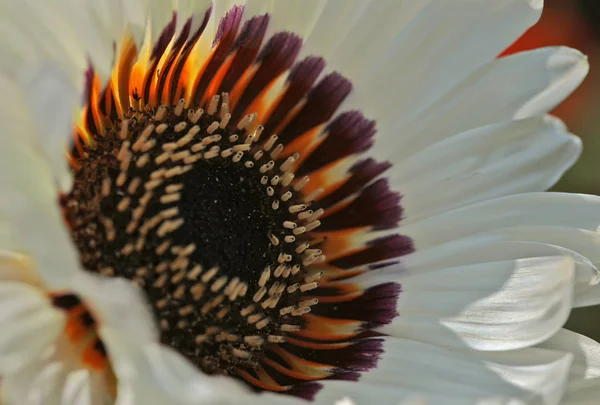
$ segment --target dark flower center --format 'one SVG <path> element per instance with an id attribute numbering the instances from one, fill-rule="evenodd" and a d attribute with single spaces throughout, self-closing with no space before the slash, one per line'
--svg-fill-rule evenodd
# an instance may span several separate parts
<path id="1" fill-rule="evenodd" d="M 266 343 L 284 343 L 286 332 L 302 329 L 301 315 L 309 312 L 316 299 L 303 299 L 304 293 L 317 288 L 320 275 L 309 272 L 308 265 L 324 259 L 320 250 L 311 248 L 305 234 L 319 225 L 318 214 L 307 210 L 308 202 L 290 185 L 294 176 L 290 169 L 297 156 L 291 156 L 276 166 L 274 161 L 283 151 L 274 135 L 259 147 L 262 128 L 249 132 L 243 127 L 254 118 L 250 114 L 232 131 L 228 125 L 226 94 L 217 115 L 218 96 L 214 98 L 207 112 L 182 109 L 183 100 L 179 105 L 129 112 L 127 119 L 115 124 L 109 134 L 85 150 L 86 158 L 76 172 L 73 191 L 61 201 L 85 268 L 91 271 L 131 279 L 144 289 L 162 330 L 162 341 L 181 352 L 206 372 L 232 374 L 240 367 L 254 367 Z"/>
<path id="2" fill-rule="evenodd" d="M 413 251 L 412 240 L 395 232 L 403 214 L 399 195 L 391 189 L 383 174 L 392 164 L 378 161 L 366 153 L 373 143 L 377 124 L 357 110 L 344 110 L 342 105 L 352 90 L 352 83 L 337 71 L 327 72 L 324 58 L 312 55 L 300 57 L 303 39 L 291 32 L 268 33 L 270 14 L 245 17 L 245 7 L 234 6 L 220 20 L 216 31 L 209 30 L 213 9 L 179 22 L 175 13 L 154 43 L 144 43 L 140 50 L 131 36 L 121 44 L 110 81 L 105 86 L 91 66 L 86 76 L 86 103 L 74 125 L 74 144 L 68 156 L 76 181 L 71 193 L 60 199 L 84 268 L 104 275 L 125 277 L 143 288 L 160 327 L 162 341 L 179 351 L 205 372 L 235 375 L 255 388 L 313 399 L 327 379 L 355 380 L 375 366 L 384 349 L 377 328 L 391 322 L 398 315 L 396 308 L 400 286 L 394 282 L 374 283 L 368 276 L 372 271 L 397 262 L 398 258 Z"/>

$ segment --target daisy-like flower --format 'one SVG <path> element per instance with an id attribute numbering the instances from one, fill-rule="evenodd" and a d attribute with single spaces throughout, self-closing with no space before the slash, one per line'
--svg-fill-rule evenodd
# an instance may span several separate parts
<path id="1" fill-rule="evenodd" d="M 593 361 L 596 345 L 560 330 L 572 307 L 600 303 L 598 284 L 600 199 L 589 196 L 544 193 L 577 158 L 581 144 L 558 119 L 545 115 L 580 83 L 587 71 L 586 58 L 568 48 L 546 48 L 498 59 L 494 58 L 541 15 L 542 0 L 249 1 L 116 1 L 46 0 L 42 2 L 1 2 L 1 110 L 2 261 L 0 291 L 2 328 L 11 332 L 0 340 L 0 373 L 4 398 L 9 404 L 91 403 L 333 403 L 345 397 L 358 404 L 395 404 L 404 399 L 444 404 L 559 403 L 565 392 L 569 404 L 583 380 L 597 391 Z"/>

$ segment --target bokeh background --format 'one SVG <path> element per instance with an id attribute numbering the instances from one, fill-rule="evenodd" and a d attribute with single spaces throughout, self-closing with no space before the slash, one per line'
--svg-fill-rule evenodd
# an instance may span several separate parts
<path id="1" fill-rule="evenodd" d="M 584 149 L 582 157 L 554 188 L 553 190 L 594 194 L 600 194 L 600 0 L 545 0 L 545 8 L 539 23 L 533 27 L 504 52 L 507 54 L 543 46 L 566 45 L 580 50 L 588 56 L 591 68 L 588 76 L 579 89 L 552 113 L 565 121 L 572 132 L 580 136 L 583 141 Z M 566 327 L 594 338 L 600 342 L 600 306 L 578 309 L 573 312 Z"/>

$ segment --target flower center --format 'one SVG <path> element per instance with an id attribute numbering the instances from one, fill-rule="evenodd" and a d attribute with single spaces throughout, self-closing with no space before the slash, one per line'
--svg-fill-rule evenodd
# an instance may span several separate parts
<path id="1" fill-rule="evenodd" d="M 184 110 L 184 99 L 175 105 L 129 111 L 124 119 L 111 126 L 106 135 L 84 150 L 85 157 L 76 169 L 73 190 L 61 201 L 84 267 L 92 272 L 131 279 L 144 289 L 160 326 L 162 341 L 176 349 L 208 373 L 236 374 L 240 369 L 255 367 L 267 344 L 285 342 L 287 333 L 302 329 L 301 315 L 307 314 L 318 301 L 305 295 L 317 287 L 321 273 L 310 271 L 309 265 L 326 260 L 320 250 L 311 247 L 306 234 L 319 226 L 320 211 L 307 210 L 311 202 L 300 193 L 308 178 L 294 182 L 292 167 L 298 156 L 292 155 L 276 164 L 284 151 L 274 135 L 263 140 L 263 127 L 248 131 L 255 115 L 247 115 L 233 126 L 226 95 L 212 97 L 207 110 Z"/>
<path id="2" fill-rule="evenodd" d="M 384 347 L 376 329 L 394 320 L 400 287 L 394 282 L 375 283 L 368 276 L 372 271 L 397 262 L 397 258 L 413 251 L 411 239 L 395 232 L 402 215 L 399 196 L 381 175 L 392 165 L 365 154 L 374 141 L 376 123 L 357 110 L 342 110 L 342 104 L 352 90 L 352 83 L 337 71 L 326 72 L 325 59 L 312 55 L 299 59 L 303 39 L 291 32 L 268 33 L 271 15 L 245 16 L 244 6 L 234 6 L 221 18 L 215 31 L 213 8 L 178 22 L 176 13 L 154 42 L 149 27 L 141 46 L 128 34 L 118 48 L 113 73 L 105 85 L 91 65 L 85 80 L 85 104 L 74 121 L 74 144 L 68 156 L 75 179 L 73 191 L 60 199 L 84 268 L 104 275 L 126 277 L 143 288 L 154 311 L 163 342 L 175 348 L 205 372 L 235 375 L 252 387 L 312 399 L 328 379 L 355 380 L 376 365 Z"/>

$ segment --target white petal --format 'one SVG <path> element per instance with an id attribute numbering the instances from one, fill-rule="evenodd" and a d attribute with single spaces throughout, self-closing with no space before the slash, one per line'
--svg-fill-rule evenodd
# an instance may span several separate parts
<path id="1" fill-rule="evenodd" d="M 104 330 L 115 330 L 136 340 L 139 344 L 156 341 L 158 337 L 158 333 L 155 327 L 154 319 L 146 299 L 141 290 L 129 281 L 122 278 L 108 278 L 88 273 L 81 272 L 74 276 L 70 287 L 86 301 L 96 315 L 104 333 Z"/>
<path id="2" fill-rule="evenodd" d="M 509 350 L 527 347 L 545 340 L 557 332 L 567 319 L 571 306 L 574 272 L 574 265 L 571 259 L 560 257 L 539 258 L 511 260 L 448 268 L 420 274 L 404 275 L 399 271 L 396 280 L 402 287 L 397 306 L 399 315 L 389 324 L 380 328 L 382 332 L 392 335 L 452 347 L 470 347 L 479 350 Z"/>
<path id="3" fill-rule="evenodd" d="M 151 42 L 156 43 L 162 31 L 172 19 L 175 5 L 173 1 L 166 1 L 148 0 L 149 19 L 149 23 L 151 31 Z"/>
<path id="4" fill-rule="evenodd" d="M 58 65 L 68 78 L 71 84 L 81 93 L 84 82 L 84 72 L 90 62 L 103 83 L 110 77 L 115 54 L 115 45 L 119 45 L 127 28 L 138 38 L 140 34 L 139 18 L 145 19 L 144 7 L 136 0 L 128 1 L 126 6 L 119 0 L 110 0 L 102 2 L 95 2 L 72 0 L 49 0 L 42 2 L 4 2 L 0 7 L 0 14 L 7 20 L 2 22 L 2 26 L 6 28 L 7 42 L 0 44 L 0 49 L 12 56 L 2 60 L 0 67 L 4 73 L 15 76 L 26 66 L 50 62 Z"/>
<path id="5" fill-rule="evenodd" d="M 563 329 L 549 340 L 539 345 L 539 347 L 562 351 L 572 353 L 574 356 L 573 364 L 570 370 L 570 376 L 566 392 L 561 405 L 593 405 L 597 404 L 600 397 L 600 344 L 585 336 Z"/>
<path id="6" fill-rule="evenodd" d="M 51 22 L 53 27 L 60 24 L 72 28 L 71 36 L 76 38 L 69 38 L 66 33 L 57 38 L 58 41 L 77 41 L 70 46 L 79 46 L 86 56 L 87 62 L 93 66 L 95 73 L 99 76 L 101 83 L 105 83 L 110 77 L 115 56 L 116 45 L 121 43 L 127 26 L 124 19 L 125 14 L 121 6 L 121 0 L 109 0 L 101 2 L 96 2 L 73 0 L 52 0 L 48 2 L 48 10 L 43 11 Z M 80 70 L 79 77 L 73 78 L 80 92 L 84 83 L 84 70 Z"/>
<path id="7" fill-rule="evenodd" d="M 0 323 L 2 327 L 2 334 L 0 334 L 0 374 L 5 375 L 18 371 L 33 359 L 41 354 L 57 337 L 64 327 L 65 317 L 50 305 L 48 297 L 35 287 L 12 281 L 1 281 L 0 286 Z"/>
<path id="8" fill-rule="evenodd" d="M 350 398 L 346 397 L 344 397 L 344 398 L 340 400 L 335 402 L 335 405 L 355 405 L 355 404 Z"/>
<path id="9" fill-rule="evenodd" d="M 92 386 L 93 384 L 91 380 L 94 379 L 87 370 L 79 370 L 70 374 L 67 378 L 64 385 L 63 403 L 77 405 L 89 405 L 96 404 L 101 405 L 103 402 L 101 396 L 97 396 L 98 393 L 93 392 Z"/>
<path id="10" fill-rule="evenodd" d="M 474 72 L 460 83 L 446 91 L 439 89 L 437 94 L 440 98 L 430 105 L 423 106 L 417 115 L 412 116 L 397 107 L 396 101 L 389 99 L 387 116 L 377 122 L 383 142 L 375 146 L 375 153 L 397 161 L 451 135 L 491 123 L 520 118 L 546 113 L 567 96 L 579 85 L 588 72 L 589 67 L 586 57 L 576 50 L 561 47 L 559 48 L 544 48 L 505 57 L 493 61 Z M 390 147 L 392 141 L 394 146 Z"/>
<path id="11" fill-rule="evenodd" d="M 16 77 L 27 64 L 36 64 L 45 61 L 52 61 L 57 64 L 73 82 L 71 83 L 82 85 L 83 81 L 82 73 L 87 66 L 87 61 L 88 50 L 84 49 L 71 21 L 65 17 L 65 7 L 56 7 L 53 1 L 37 2 L 15 2 L 5 1 L 0 3 L 0 48 L 4 54 L 0 64 L 0 70 L 11 77 Z"/>
<path id="12" fill-rule="evenodd" d="M 181 26 L 189 19 L 193 20 L 192 21 L 191 26 L 191 33 L 198 29 L 204 18 L 207 12 L 211 7 L 212 3 L 211 0 L 184 0 L 180 1 L 177 7 L 177 12 L 179 17 L 178 25 Z"/>
<path id="13" fill-rule="evenodd" d="M 408 138 L 411 134 L 405 130 L 405 123 L 416 120 L 420 113 L 477 68 L 490 61 L 539 18 L 541 7 L 533 6 L 524 0 L 512 0 L 502 2 L 474 1 L 430 2 L 412 18 L 405 28 L 395 37 L 384 37 L 380 46 L 378 35 L 371 35 L 369 43 L 357 48 L 347 47 L 345 57 L 333 57 L 332 66 L 349 76 L 356 86 L 347 104 L 352 108 L 359 108 L 368 116 L 376 119 L 381 134 L 395 138 L 400 134 Z M 395 24 L 385 18 L 371 21 L 379 27 L 377 31 L 389 30 Z M 399 7 L 397 17 L 403 11 Z M 374 31 L 364 30 L 368 34 Z"/>
<path id="14" fill-rule="evenodd" d="M 42 64 L 26 69 L 22 77 L 27 100 L 37 126 L 35 130 L 52 168 L 57 182 L 63 191 L 68 191 L 71 186 L 71 177 L 65 153 L 69 146 L 69 141 L 72 131 L 72 114 L 80 98 L 80 94 L 70 82 L 68 77 L 54 64 Z"/>
<path id="15" fill-rule="evenodd" d="M 38 91 L 29 98 L 34 108 L 37 120 L 34 120 L 26 105 L 25 96 L 14 82 L 4 76 L 0 77 L 0 83 L 7 92 L 7 96 L 14 97 L 15 105 L 11 108 L 0 108 L 1 128 L 3 132 L 10 135 L 0 139 L 0 183 L 3 193 L 0 203 L 0 217 L 4 222 L 3 227 L 11 244 L 2 248 L 18 248 L 31 254 L 38 265 L 38 270 L 50 287 L 60 288 L 79 266 L 79 262 L 58 207 L 57 196 L 60 190 L 56 185 L 57 179 L 64 182 L 68 178 L 64 153 L 67 135 L 70 131 L 69 119 L 73 101 L 73 95 L 68 85 L 64 86 L 63 76 L 56 68 L 36 75 L 30 75 L 30 84 L 44 87 L 44 91 Z M 64 90 L 64 99 L 53 96 L 48 93 Z M 39 134 L 44 134 L 45 143 L 41 146 Z M 36 128 L 34 122 L 41 126 Z M 52 155 L 52 161 L 47 160 Z"/>
<path id="16" fill-rule="evenodd" d="M 420 395 L 413 395 L 415 396 L 410 396 L 402 401 L 399 405 L 427 405 L 427 402 L 424 396 Z"/>
<path id="17" fill-rule="evenodd" d="M 323 389 L 317 396 L 315 401 L 316 405 L 329 405 L 341 397 L 346 396 L 351 398 L 353 405 L 370 405 L 374 404 L 381 405 L 415 404 L 422 405 L 509 405 L 509 399 L 496 397 L 488 402 L 485 397 L 471 397 L 456 395 L 448 395 L 433 393 L 425 393 L 401 386 L 385 385 L 378 385 L 365 382 L 327 381 Z M 273 395 L 266 404 L 271 405 L 279 404 Z M 415 402 L 416 397 L 419 401 Z M 297 403 L 302 404 L 299 400 Z"/>
<path id="18" fill-rule="evenodd" d="M 600 242 L 600 233 L 597 231 L 592 231 L 565 227 L 549 226 L 518 226 L 516 227 L 492 230 L 485 234 L 485 238 L 491 238 L 499 240 L 528 241 L 532 241 L 565 247 L 579 253 L 587 258 L 596 265 L 600 265 L 600 252 L 598 249 Z"/>
<path id="19" fill-rule="evenodd" d="M 521 227 L 489 232 L 489 234 L 481 234 L 452 241 L 414 252 L 404 257 L 400 265 L 382 269 L 364 276 L 364 278 L 381 279 L 385 273 L 390 279 L 399 271 L 417 274 L 448 267 L 504 260 L 559 255 L 571 256 L 575 263 L 575 276 L 574 307 L 596 304 L 600 296 L 600 273 L 597 266 L 600 237 L 594 232 L 566 228 L 548 227 L 531 228 Z"/>
<path id="20" fill-rule="evenodd" d="M 273 15 L 273 29 L 275 32 L 282 31 L 290 31 L 302 37 L 304 37 L 311 32 L 317 21 L 327 2 L 326 0 L 306 0 L 301 2 L 287 1 L 274 1 L 272 13 Z"/>
<path id="21" fill-rule="evenodd" d="M 597 283 L 586 283 L 582 281 L 577 283 L 575 287 L 573 307 L 576 308 L 597 305 L 600 303 L 600 285 Z"/>
<path id="22" fill-rule="evenodd" d="M 262 15 L 268 13 L 273 14 L 273 10 L 276 0 L 246 0 L 244 7 L 244 18 L 249 19 L 253 17 L 258 15 Z M 297 16 L 301 18 L 305 16 Z"/>
<path id="23" fill-rule="evenodd" d="M 565 248 L 586 258 L 596 269 L 590 268 L 591 272 L 579 272 L 582 267 L 578 266 L 574 295 L 574 307 L 596 305 L 600 303 L 600 281 L 597 268 L 600 268 L 600 236 L 599 232 L 562 227 L 542 226 L 538 227 L 518 227 L 491 231 L 484 236 L 477 236 L 473 238 L 482 240 L 533 241 Z"/>
<path id="24" fill-rule="evenodd" d="M 576 384 L 570 385 L 568 386 L 564 397 L 560 405 L 597 405 L 600 397 L 600 379 L 592 379 L 590 380 L 581 381 Z"/>
<path id="25" fill-rule="evenodd" d="M 84 369 L 72 370 L 65 359 L 55 355 L 42 357 L 31 363 L 17 373 L 5 376 L 2 381 L 3 387 L 3 396 L 7 398 L 7 403 L 11 404 L 32 405 L 105 405 L 111 402 L 110 394 L 106 391 L 103 377 Z"/>
<path id="26" fill-rule="evenodd" d="M 379 404 L 383 405 L 414 404 L 442 405 L 451 404 L 495 405 L 504 404 L 556 405 L 560 399 L 565 383 L 571 356 L 564 353 L 534 349 L 479 356 L 468 352 L 459 352 L 415 342 L 387 339 L 386 351 L 378 369 L 363 374 L 359 382 L 323 381 L 324 389 L 317 394 L 315 402 L 319 404 L 329 404 L 343 396 L 351 400 L 352 404 L 360 405 Z"/>
<path id="27" fill-rule="evenodd" d="M 592 339 L 577 333 L 564 329 L 562 329 L 555 335 L 548 340 L 538 345 L 538 347 L 572 353 L 574 356 L 573 366 L 571 367 L 570 374 L 571 381 L 600 378 L 600 344 Z"/>
<path id="28" fill-rule="evenodd" d="M 340 47 L 342 40 L 346 44 L 358 45 L 359 37 L 363 40 L 369 39 L 367 34 L 376 32 L 379 39 L 387 33 L 392 34 L 403 26 L 403 22 L 397 19 L 405 17 L 411 13 L 390 12 L 391 9 L 407 9 L 407 3 L 416 3 L 425 4 L 427 0 L 380 0 L 376 1 L 368 0 L 330 0 L 326 2 L 312 29 L 306 38 L 301 52 L 301 56 L 315 55 L 327 58 L 339 51 L 343 52 Z M 395 19 L 393 24 L 386 24 L 381 18 Z M 303 18 L 303 13 L 299 13 L 296 18 Z M 363 51 L 372 52 L 371 48 L 367 48 Z M 274 18 L 279 17 L 275 13 Z M 381 17 L 376 20 L 375 16 Z M 385 32 L 381 32 L 383 27 Z"/>
<path id="29" fill-rule="evenodd" d="M 303 54 L 321 56 L 326 59 L 331 69 L 339 71 L 350 78 L 353 82 L 358 83 L 365 80 L 364 76 L 374 66 L 376 61 L 387 55 L 386 51 L 398 36 L 415 17 L 422 10 L 427 6 L 430 0 L 390 0 L 362 1 L 357 4 L 342 0 L 329 0 L 303 47 Z"/>
<path id="30" fill-rule="evenodd" d="M 318 394 L 315 404 L 329 405 L 343 395 L 349 395 L 358 404 L 366 404 L 365 400 L 375 401 L 379 404 L 397 404 L 404 396 L 411 397 L 424 391 L 429 404 L 509 404 L 508 398 L 500 398 L 500 394 L 513 393 L 526 396 L 531 394 L 523 389 L 543 395 L 550 390 L 559 391 L 562 384 L 556 382 L 564 379 L 564 369 L 568 368 L 569 356 L 547 351 L 538 350 L 539 356 L 520 355 L 497 359 L 492 354 L 485 365 L 480 359 L 422 343 L 394 340 L 385 348 L 391 350 L 380 370 L 364 377 L 359 383 L 324 381 L 325 388 Z M 121 384 L 118 404 L 157 403 L 168 400 L 174 404 L 188 404 L 239 403 L 269 405 L 301 404 L 305 402 L 292 397 L 269 393 L 255 394 L 242 389 L 240 385 L 226 378 L 208 378 L 192 366 L 178 354 L 163 346 L 149 345 L 141 347 L 141 351 L 132 350 L 124 340 L 108 335 L 107 340 L 117 358 L 115 368 Z M 459 376 L 447 383 L 434 388 L 430 386 L 431 376 L 437 373 L 443 374 L 454 362 L 463 365 L 465 375 L 477 375 L 483 386 L 478 390 Z M 483 401 L 492 387 L 498 395 L 491 402 Z M 506 382 L 517 376 L 521 379 L 519 389 Z M 396 366 L 410 364 L 417 369 L 409 379 L 408 368 Z M 551 376 L 554 384 L 549 386 L 544 383 Z"/>
<path id="31" fill-rule="evenodd" d="M 43 287 L 28 258 L 18 253 L 0 252 L 0 322 L 3 328 L 3 333 L 0 339 L 0 371 L 2 375 L 3 395 L 9 397 L 8 403 L 31 405 L 73 404 L 80 405 L 103 405 L 102 399 L 107 397 L 104 380 L 97 374 L 82 370 L 76 374 L 86 374 L 87 378 L 76 378 L 73 372 L 80 364 L 71 342 L 63 333 L 66 321 L 64 313 L 51 305 L 49 294 Z M 93 401 L 83 402 L 84 397 Z"/>
<path id="32" fill-rule="evenodd" d="M 581 140 L 567 133 L 563 124 L 557 119 L 547 116 L 517 121 L 498 123 L 475 129 L 447 138 L 404 160 L 394 167 L 391 176 L 391 185 L 403 195 L 402 203 L 406 217 L 411 220 L 437 212 L 496 197 L 530 191 L 542 191 L 552 186 L 581 153 Z"/>
<path id="33" fill-rule="evenodd" d="M 16 252 L 5 250 L 0 250 L 0 282 L 7 281 L 14 281 L 19 282 L 33 286 L 41 286 L 41 282 L 37 274 L 34 269 L 33 264 L 30 258 L 22 254 Z M 4 240 L 0 240 L 0 246 L 7 246 Z"/>
<path id="34" fill-rule="evenodd" d="M 65 368 L 60 362 L 53 363 L 39 360 L 29 364 L 17 373 L 5 375 L 2 382 L 3 396 L 8 404 L 39 405 L 62 405 L 63 385 L 67 376 Z"/>
<path id="35" fill-rule="evenodd" d="M 141 344 L 113 330 L 104 332 L 103 337 L 112 356 L 112 364 L 119 383 L 117 405 L 144 405 L 161 404 L 194 405 L 228 404 L 236 402 L 226 402 L 230 398 L 245 398 L 249 393 L 231 378 L 225 377 L 209 377 L 201 372 L 178 353 L 167 347 L 155 343 Z"/>
<path id="36" fill-rule="evenodd" d="M 404 225 L 399 226 L 399 232 L 412 238 L 417 249 L 421 249 L 482 232 L 517 226 L 559 226 L 595 230 L 600 222 L 600 197 L 580 194 L 554 193 L 528 193 L 498 198 L 474 204 L 412 222 L 407 218 Z"/>
<path id="37" fill-rule="evenodd" d="M 27 167 L 27 163 L 19 160 L 24 158 L 32 160 L 38 160 L 42 162 L 37 165 L 44 167 L 45 172 L 42 172 L 42 178 L 47 175 L 48 169 L 44 160 L 45 158 L 43 149 L 39 147 L 39 140 L 37 131 L 35 121 L 28 106 L 26 95 L 19 83 L 14 79 L 0 73 L 0 86 L 3 92 L 3 96 L 0 100 L 0 123 L 2 131 L 5 135 L 0 140 L 2 159 L 7 161 L 6 171 L 12 165 L 20 164 Z M 46 177 L 52 181 L 52 176 Z"/>
<path id="38" fill-rule="evenodd" d="M 559 255 L 569 256 L 585 270 L 590 273 L 584 278 L 589 282 L 596 281 L 598 275 L 596 267 L 588 259 L 576 252 L 564 247 L 544 243 L 516 240 L 505 240 L 493 235 L 476 235 L 418 251 L 404 257 L 400 265 L 385 268 L 365 274 L 363 278 L 370 278 L 379 273 L 390 274 L 401 272 L 423 275 L 428 272 L 455 266 L 466 265 L 496 261 Z"/>
<path id="39" fill-rule="evenodd" d="M 483 398 L 489 396 L 517 398 L 531 404 L 557 404 L 565 385 L 572 356 L 564 352 L 531 348 L 515 351 L 496 353 L 486 353 L 454 350 L 403 339 L 385 338 L 384 353 L 376 368 L 363 374 L 355 390 L 349 387 L 351 393 L 361 389 L 375 401 L 377 397 L 374 393 L 381 387 L 402 387 L 403 389 L 445 397 Z M 325 389 L 317 398 L 331 394 L 334 390 L 328 389 L 329 381 L 324 381 Z M 400 396 L 389 400 L 400 400 Z M 373 388 L 365 390 L 365 386 Z"/>
<path id="40" fill-rule="evenodd" d="M 392 94 L 399 96 L 395 110 L 411 116 L 416 109 L 438 95 L 450 89 L 452 85 L 481 65 L 491 60 L 539 18 L 541 7 L 533 7 L 524 0 L 511 0 L 500 3 L 484 1 L 468 1 L 459 0 L 451 2 L 433 1 L 399 1 L 387 3 L 386 17 L 376 12 L 365 14 L 355 29 L 362 32 L 349 36 L 331 59 L 332 68 L 348 75 L 362 90 L 356 94 L 366 101 L 374 100 L 366 106 L 367 115 L 371 115 L 370 106 Z"/>
<path id="41" fill-rule="evenodd" d="M 123 13 L 128 23 L 128 27 L 137 44 L 140 45 L 148 18 L 148 9 L 147 0 L 122 0 L 122 5 Z"/>

